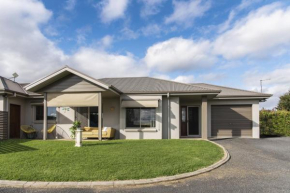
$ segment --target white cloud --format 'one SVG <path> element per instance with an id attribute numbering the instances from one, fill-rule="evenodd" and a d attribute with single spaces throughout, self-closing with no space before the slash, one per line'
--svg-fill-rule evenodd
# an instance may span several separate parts
<path id="1" fill-rule="evenodd" d="M 105 36 L 100 40 L 99 45 L 102 47 L 100 48 L 105 48 L 103 49 L 108 48 L 112 45 L 112 44 L 114 40 L 114 37 L 110 35 L 107 35 Z"/>
<path id="2" fill-rule="evenodd" d="M 183 25 L 187 27 L 191 26 L 196 18 L 201 17 L 202 17 L 207 10 L 211 7 L 211 5 L 209 1 L 197 0 L 181 1 L 173 0 L 174 10 L 173 14 L 168 17 L 165 18 L 165 23 L 167 24 L 171 23 L 175 23 L 179 25 Z"/>
<path id="3" fill-rule="evenodd" d="M 160 34 L 162 30 L 160 26 L 161 25 L 154 24 L 150 24 L 146 26 L 142 28 L 141 27 L 141 31 L 144 36 L 158 35 Z"/>
<path id="4" fill-rule="evenodd" d="M 185 70 L 201 68 L 208 67 L 212 65 L 215 61 L 214 57 L 210 55 L 209 50 L 210 52 L 210 42 L 206 41 L 200 41 L 196 42 L 191 39 L 173 38 L 166 41 L 157 43 L 147 49 L 147 52 L 144 60 L 148 67 L 152 69 L 157 70 L 164 72 L 167 72 L 175 70 Z"/>
<path id="5" fill-rule="evenodd" d="M 56 28 L 50 25 L 46 27 L 45 27 L 44 31 L 46 35 L 51 36 L 58 36 L 59 34 Z"/>
<path id="6" fill-rule="evenodd" d="M 76 31 L 77 35 L 76 40 L 78 44 L 84 44 L 86 42 L 88 34 L 92 32 L 92 30 L 91 26 L 88 25 L 77 29 Z"/>
<path id="7" fill-rule="evenodd" d="M 219 81 L 225 78 L 226 76 L 225 74 L 221 73 L 209 73 L 205 74 L 201 74 L 198 76 L 199 82 L 212 82 Z"/>
<path id="8" fill-rule="evenodd" d="M 238 6 L 231 10 L 228 18 L 225 22 L 220 25 L 219 26 L 218 32 L 221 33 L 230 28 L 230 26 L 232 22 L 238 13 L 245 9 L 246 9 L 252 5 L 261 1 L 262 0 L 242 0 L 242 1 Z"/>
<path id="9" fill-rule="evenodd" d="M 278 105 L 279 97 L 280 96 L 287 92 L 290 88 L 290 75 L 289 77 L 290 71 L 290 64 L 288 64 L 275 69 L 275 70 L 268 72 L 263 72 L 263 73 L 258 70 L 251 70 L 245 73 L 244 76 L 244 80 L 249 89 L 260 92 L 260 84 L 259 80 L 271 79 L 263 82 L 263 92 L 273 94 L 273 95 L 267 102 L 263 103 L 261 103 L 261 107 L 269 108 L 271 109 Z"/>
<path id="10" fill-rule="evenodd" d="M 126 27 L 122 29 L 121 32 L 121 38 L 124 39 L 137 39 L 139 37 L 139 33 L 136 32 L 127 27 Z"/>
<path id="11" fill-rule="evenodd" d="M 120 18 L 123 18 L 125 14 L 125 12 L 129 3 L 129 0 L 102 0 L 100 4 L 99 2 L 99 6 L 101 7 L 101 19 L 103 23 L 109 23 Z"/>
<path id="12" fill-rule="evenodd" d="M 110 54 L 106 52 L 99 50 L 84 47 L 78 51 L 70 58 L 69 63 L 73 65 L 77 69 L 79 69 L 85 73 L 98 78 L 106 77 L 131 76 L 143 76 L 148 75 L 149 71 L 147 70 L 145 66 L 139 65 L 137 60 L 133 56 L 129 54 L 128 55 Z"/>
<path id="13" fill-rule="evenodd" d="M 12 73 L 16 72 L 20 75 L 18 80 L 27 82 L 35 79 L 47 74 L 47 72 L 51 72 L 60 66 L 67 57 L 62 51 L 55 46 L 53 42 L 47 39 L 41 32 L 38 26 L 47 23 L 52 16 L 52 12 L 46 9 L 41 2 L 29 0 L 15 0 L 13 1 L 0 1 L 0 63 L 1 75 L 5 77 L 10 77 Z"/>
<path id="14" fill-rule="evenodd" d="M 67 0 L 66 3 L 65 7 L 64 8 L 69 11 L 75 10 L 74 9 L 76 5 L 76 0 Z"/>
<path id="15" fill-rule="evenodd" d="M 153 73 L 152 77 L 160 79 L 169 80 L 171 80 L 170 76 L 166 74 L 162 74 L 158 73 L 154 72 L 156 73 Z"/>
<path id="16" fill-rule="evenodd" d="M 141 17 L 144 17 L 142 18 L 153 15 L 158 14 L 162 5 L 166 0 L 139 0 L 144 4 L 141 10 L 141 14 L 140 12 Z"/>
<path id="17" fill-rule="evenodd" d="M 174 80 L 174 81 L 186 83 L 192 83 L 196 80 L 195 79 L 193 75 L 189 75 L 187 76 L 177 76 Z"/>
<path id="18" fill-rule="evenodd" d="M 284 7 L 278 3 L 274 3 L 269 5 L 262 7 L 255 11 L 251 13 L 245 18 L 235 23 L 233 28 L 227 31 L 219 36 L 214 43 L 214 49 L 215 53 L 221 55 L 228 60 L 241 58 L 244 57 L 264 57 L 272 55 L 284 54 L 280 51 L 284 49 L 289 48 L 290 40 L 290 7 Z"/>
<path id="19" fill-rule="evenodd" d="M 0 1 L 0 62 L 1 76 L 10 77 L 12 73 L 16 72 L 20 75 L 16 80 L 20 82 L 30 82 L 42 77 L 58 69 L 66 64 L 85 72 L 96 78 L 115 76 L 144 76 L 149 74 L 147 67 L 138 64 L 139 60 L 129 53 L 125 55 L 109 53 L 96 48 L 83 47 L 75 53 L 71 55 L 65 55 L 62 50 L 57 47 L 53 42 L 45 37 L 40 31 L 39 26 L 47 23 L 52 15 L 52 13 L 46 9 L 41 2 L 30 0 L 16 0 L 12 1 Z M 106 35 L 102 41 L 104 45 L 108 46 L 114 39 Z M 85 27 L 77 30 L 79 34 L 90 32 L 90 27 Z"/>

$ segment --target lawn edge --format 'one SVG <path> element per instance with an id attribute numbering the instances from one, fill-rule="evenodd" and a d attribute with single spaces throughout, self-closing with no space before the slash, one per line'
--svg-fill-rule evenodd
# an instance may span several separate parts
<path id="1" fill-rule="evenodd" d="M 183 179 L 199 175 L 204 173 L 209 172 L 221 166 L 226 163 L 230 159 L 230 155 L 226 148 L 219 144 L 213 141 L 205 140 L 214 144 L 220 147 L 223 151 L 224 155 L 222 159 L 211 165 L 207 167 L 191 172 L 169 176 L 165 176 L 147 179 L 132 180 L 110 181 L 98 181 L 76 182 L 53 182 L 27 181 L 5 180 L 0 180 L 0 187 L 8 187 L 29 188 L 91 188 L 109 186 L 107 187 L 122 186 L 130 186 L 143 185 L 147 185 L 164 182 L 174 181 Z"/>

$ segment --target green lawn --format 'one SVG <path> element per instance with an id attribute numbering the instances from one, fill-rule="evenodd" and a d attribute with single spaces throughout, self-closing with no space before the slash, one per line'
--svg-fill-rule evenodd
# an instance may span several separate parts
<path id="1" fill-rule="evenodd" d="M 111 180 L 141 179 L 172 175 L 193 171 L 210 165 L 220 160 L 223 156 L 223 152 L 221 148 L 209 142 L 200 140 L 120 140 L 104 141 L 100 142 L 96 141 L 87 141 L 83 142 L 83 147 L 80 148 L 74 147 L 74 141 L 64 141 L 50 140 L 46 141 L 36 140 L 7 140 L 5 141 L 0 141 L 0 179 L 5 180 L 49 181 L 88 181 Z"/>

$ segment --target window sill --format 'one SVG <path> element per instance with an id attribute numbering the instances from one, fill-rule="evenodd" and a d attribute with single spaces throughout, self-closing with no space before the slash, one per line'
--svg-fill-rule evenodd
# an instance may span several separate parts
<path id="1" fill-rule="evenodd" d="M 128 132 L 157 132 L 157 129 L 155 128 L 126 128 L 125 131 Z"/>

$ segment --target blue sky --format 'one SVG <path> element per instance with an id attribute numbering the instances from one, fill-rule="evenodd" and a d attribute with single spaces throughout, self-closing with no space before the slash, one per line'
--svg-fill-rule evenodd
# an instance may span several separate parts
<path id="1" fill-rule="evenodd" d="M 272 79 L 264 82 L 264 92 L 273 93 L 273 97 L 261 106 L 272 109 L 277 103 L 278 97 L 289 89 L 290 59 L 289 55 L 290 39 L 290 1 L 256 0 L 150 0 L 35 0 L 2 0 L 0 4 L 0 62 L 1 76 L 8 77 L 16 71 L 19 75 L 18 82 L 31 82 L 66 65 L 70 66 L 97 78 L 127 76 L 150 76 L 189 83 L 194 82 L 203 82 L 259 91 L 259 79 Z"/>

